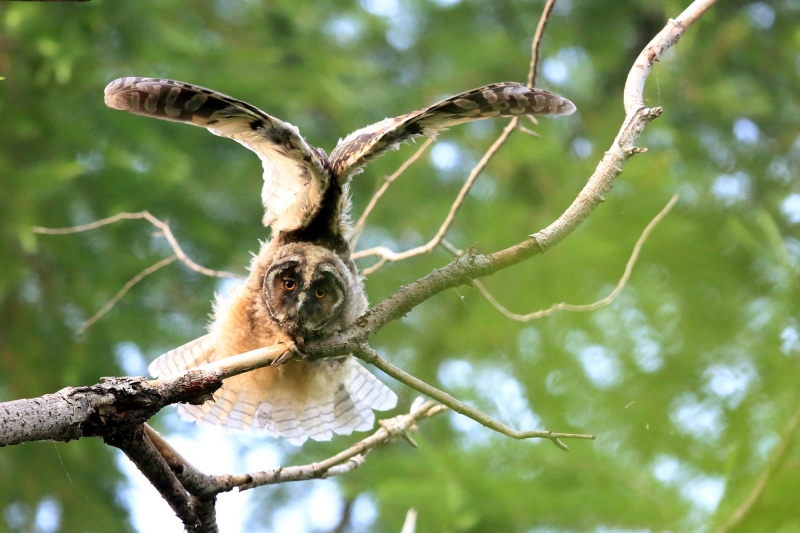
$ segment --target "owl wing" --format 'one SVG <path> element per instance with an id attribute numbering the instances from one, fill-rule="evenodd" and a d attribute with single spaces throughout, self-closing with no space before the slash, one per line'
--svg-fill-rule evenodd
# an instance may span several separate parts
<path id="1" fill-rule="evenodd" d="M 446 128 L 466 122 L 491 118 L 527 115 L 570 115 L 577 109 L 568 99 L 542 89 L 530 88 L 517 82 L 502 82 L 484 86 L 457 95 L 426 108 L 393 118 L 388 118 L 354 132 L 339 142 L 330 157 L 336 175 L 345 181 L 367 163 L 381 156 L 386 151 L 410 139 L 424 135 L 432 136 Z"/>
<path id="2" fill-rule="evenodd" d="M 261 197 L 265 208 L 264 224 L 278 231 L 287 231 L 304 227 L 313 217 L 321 206 L 322 199 L 330 181 L 319 153 L 305 141 L 295 126 L 272 117 L 254 106 L 209 89 L 173 80 L 129 77 L 114 80 L 105 88 L 105 103 L 111 108 L 146 116 L 204 127 L 216 135 L 233 139 L 257 154 L 262 161 L 264 183 Z"/>
<path id="3" fill-rule="evenodd" d="M 176 376 L 187 370 L 215 360 L 215 342 L 213 334 L 207 334 L 179 347 L 169 351 L 158 357 L 149 365 L 148 369 L 151 375 L 158 378 L 166 378 Z"/>
<path id="4" fill-rule="evenodd" d="M 347 435 L 355 431 L 364 431 L 373 428 L 375 419 L 373 410 L 389 410 L 396 406 L 397 398 L 393 391 L 351 356 L 305 363 L 300 376 L 309 383 L 289 382 L 290 387 L 273 382 L 272 386 L 254 389 L 236 384 L 233 377 L 214 393 L 212 400 L 199 405 L 179 404 L 178 411 L 183 421 L 222 426 L 245 430 L 254 428 L 264 430 L 268 435 L 285 437 L 292 444 L 301 445 L 309 438 L 320 441 L 331 440 L 333 433 Z M 217 360 L 214 334 L 211 333 L 163 354 L 148 366 L 152 376 L 163 378 L 175 376 L 191 368 Z M 275 372 L 275 369 L 267 368 L 260 372 Z M 291 391 L 292 383 L 300 386 Z"/>
<path id="5" fill-rule="evenodd" d="M 223 386 L 214 393 L 212 401 L 208 401 L 200 405 L 180 404 L 177 409 L 182 419 L 186 421 L 202 421 L 209 424 L 222 425 L 239 429 L 248 429 L 252 427 L 252 422 L 258 406 L 250 401 L 247 396 Z M 166 378 L 176 376 L 187 370 L 219 359 L 216 352 L 214 334 L 211 333 L 169 351 L 155 359 L 149 366 L 149 371 L 152 376 L 160 378 Z"/>

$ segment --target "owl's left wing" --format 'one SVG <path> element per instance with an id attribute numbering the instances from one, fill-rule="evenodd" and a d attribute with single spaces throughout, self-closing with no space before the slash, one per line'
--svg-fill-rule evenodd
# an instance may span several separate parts
<path id="1" fill-rule="evenodd" d="M 146 116 L 204 127 L 216 135 L 233 139 L 254 152 L 260 157 L 264 168 L 262 198 L 265 209 L 264 224 L 278 231 L 287 231 L 304 227 L 313 217 L 321 206 L 322 200 L 329 183 L 329 176 L 316 149 L 308 144 L 295 126 L 277 119 L 247 103 L 206 88 L 168 79 L 128 77 L 114 80 L 105 88 L 105 103 L 112 108 Z"/>
<path id="2" fill-rule="evenodd" d="M 394 118 L 388 118 L 354 132 L 339 142 L 330 157 L 335 174 L 345 181 L 362 167 L 388 150 L 412 138 L 424 135 L 433 135 L 451 126 L 482 119 L 528 115 L 570 115 L 577 109 L 568 99 L 542 89 L 530 88 L 517 82 L 502 82 L 484 86 L 459 94 L 426 108 Z"/>

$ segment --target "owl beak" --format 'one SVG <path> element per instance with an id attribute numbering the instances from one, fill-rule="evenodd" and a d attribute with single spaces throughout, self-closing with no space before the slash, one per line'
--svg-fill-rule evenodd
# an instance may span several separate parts
<path id="1" fill-rule="evenodd" d="M 304 292 L 301 292 L 298 296 L 298 300 L 297 304 L 296 309 L 297 314 L 299 315 L 308 295 Z"/>

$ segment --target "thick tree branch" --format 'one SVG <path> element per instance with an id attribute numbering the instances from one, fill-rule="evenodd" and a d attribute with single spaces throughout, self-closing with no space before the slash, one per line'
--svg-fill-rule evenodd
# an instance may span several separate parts
<path id="1" fill-rule="evenodd" d="M 69 387 L 41 397 L 0 403 L 0 447 L 38 440 L 50 440 L 67 441 L 89 436 L 112 437 L 118 433 L 126 434 L 150 418 L 164 406 L 177 402 L 200 403 L 206 400 L 222 385 L 221 373 L 217 371 L 201 371 L 188 372 L 176 378 L 153 384 L 142 377 L 103 378 L 102 383 L 87 387 Z"/>
<path id="2" fill-rule="evenodd" d="M 105 443 L 121 449 L 158 491 L 185 525 L 187 530 L 194 530 L 201 523 L 197 515 L 192 508 L 188 494 L 167 463 L 150 440 L 142 425 L 138 425 L 128 432 L 120 432 L 103 439 Z"/>

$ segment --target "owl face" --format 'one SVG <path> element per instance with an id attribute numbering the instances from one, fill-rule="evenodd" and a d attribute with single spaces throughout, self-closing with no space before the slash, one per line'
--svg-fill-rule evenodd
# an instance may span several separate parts
<path id="1" fill-rule="evenodd" d="M 291 336 L 304 338 L 315 336 L 339 318 L 342 313 L 347 297 L 346 290 L 347 284 L 340 274 L 341 268 L 337 259 L 333 256 L 319 260 L 309 260 L 309 256 L 297 254 L 280 259 L 270 266 L 264 276 L 262 294 L 270 314 Z"/>

